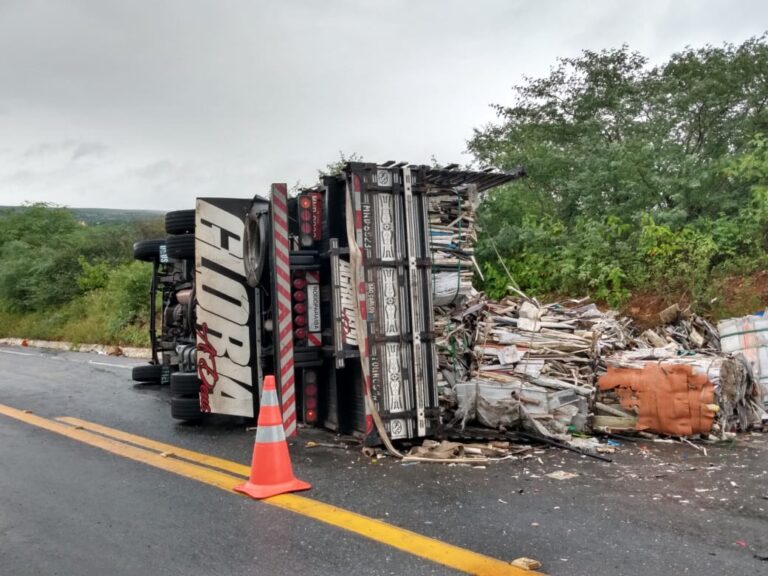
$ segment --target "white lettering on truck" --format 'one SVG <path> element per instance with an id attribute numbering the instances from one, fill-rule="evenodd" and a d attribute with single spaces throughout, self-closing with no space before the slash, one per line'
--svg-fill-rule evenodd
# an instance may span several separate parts
<path id="1" fill-rule="evenodd" d="M 249 320 L 250 316 L 250 301 L 244 284 L 242 244 L 243 223 L 240 218 L 204 200 L 197 199 L 195 252 L 197 312 L 197 356 L 198 374 L 201 381 L 200 401 L 201 411 L 249 417 L 253 416 L 251 349 Z"/>

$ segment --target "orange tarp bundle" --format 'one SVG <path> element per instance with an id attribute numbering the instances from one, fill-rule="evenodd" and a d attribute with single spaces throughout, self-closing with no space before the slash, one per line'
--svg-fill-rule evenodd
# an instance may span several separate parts
<path id="1" fill-rule="evenodd" d="M 695 374 L 691 365 L 668 365 L 648 364 L 643 369 L 629 368 L 609 368 L 607 374 L 600 377 L 598 384 L 601 391 L 614 390 L 624 408 L 639 414 L 636 429 L 677 436 L 686 436 L 709 433 L 716 414 L 710 407 L 714 402 L 714 386 L 705 375 Z"/>

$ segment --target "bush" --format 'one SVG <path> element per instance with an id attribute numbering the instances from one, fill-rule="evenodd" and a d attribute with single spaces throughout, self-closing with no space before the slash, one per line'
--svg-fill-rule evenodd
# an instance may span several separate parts
<path id="1" fill-rule="evenodd" d="M 46 205 L 33 205 L 19 209 L 10 209 L 0 212 L 0 319 L 3 325 L 1 332 L 7 335 L 47 339 L 62 339 L 77 342 L 94 342 L 145 345 L 149 342 L 145 327 L 148 312 L 148 292 L 152 267 L 132 260 L 132 243 L 141 237 L 160 235 L 162 222 L 158 221 L 87 226 L 76 222 L 69 210 Z"/>

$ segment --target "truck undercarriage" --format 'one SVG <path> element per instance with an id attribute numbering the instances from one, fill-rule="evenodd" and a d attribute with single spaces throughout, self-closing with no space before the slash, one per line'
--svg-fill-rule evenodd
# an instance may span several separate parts
<path id="1" fill-rule="evenodd" d="M 435 222 L 430 203 L 441 195 L 456 194 L 477 203 L 484 192 L 522 176 L 523 170 L 507 173 L 382 163 L 348 163 L 339 174 L 324 177 L 318 185 L 289 198 L 285 184 L 274 184 L 267 199 L 198 198 L 194 210 L 171 212 L 166 216 L 167 239 L 136 244 L 135 257 L 153 262 L 151 336 L 154 374 L 169 381 L 172 389 L 172 416 L 186 421 L 214 413 L 252 418 L 258 415 L 259 388 L 265 374 L 275 374 L 287 436 L 295 434 L 297 425 L 322 426 L 378 444 L 383 434 L 394 440 L 433 436 L 440 426 L 433 308 L 438 288 L 460 277 L 462 262 L 433 258 L 433 243 L 440 241 L 441 225 Z M 160 330 L 156 330 L 153 306 L 161 294 Z M 133 379 L 147 378 L 150 368 L 140 367 Z M 461 251 L 461 247 L 442 243 L 441 252 Z"/>

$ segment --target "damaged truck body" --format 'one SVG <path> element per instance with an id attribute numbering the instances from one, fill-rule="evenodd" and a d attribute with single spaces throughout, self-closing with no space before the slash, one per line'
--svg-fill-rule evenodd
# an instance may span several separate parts
<path id="1" fill-rule="evenodd" d="M 522 176 L 522 170 L 506 173 L 388 163 L 380 165 L 352 161 L 339 174 L 323 177 L 318 185 L 290 197 L 285 184 L 274 184 L 267 199 L 197 198 L 195 209 L 172 212 L 166 216 L 167 239 L 137 243 L 134 256 L 153 263 L 151 336 L 153 363 L 136 368 L 134 380 L 170 382 L 172 417 L 191 421 L 207 413 L 254 418 L 258 415 L 260 386 L 265 375 L 275 374 L 286 434 L 294 435 L 298 424 L 320 426 L 359 437 L 367 443 L 379 443 L 382 433 L 393 439 L 429 437 L 440 427 L 433 298 L 438 285 L 459 294 L 459 285 L 472 268 L 473 256 L 449 238 L 449 227 L 434 216 L 435 198 L 453 195 L 476 203 L 482 193 Z M 161 326 L 155 329 L 155 300 L 162 300 Z M 466 216 L 459 213 L 452 225 L 460 229 Z M 436 244 L 444 257 L 434 258 Z"/>

